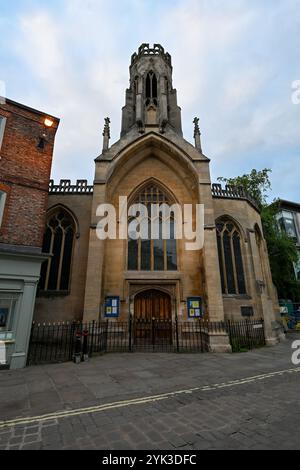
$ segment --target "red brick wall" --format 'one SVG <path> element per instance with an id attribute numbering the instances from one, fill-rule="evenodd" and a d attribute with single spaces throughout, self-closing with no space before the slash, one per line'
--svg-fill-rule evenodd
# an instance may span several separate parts
<path id="1" fill-rule="evenodd" d="M 8 101 L 0 106 L 0 115 L 7 118 L 3 141 L 0 153 L 0 181 L 1 189 L 9 188 L 6 203 L 3 221 L 0 231 L 0 243 L 38 247 L 42 247 L 46 211 L 47 207 L 49 181 L 50 177 L 55 136 L 59 121 L 53 118 L 54 124 L 52 128 L 46 128 L 44 122 L 46 115 L 35 110 L 25 109 L 20 105 Z M 45 132 L 47 136 L 47 141 L 43 150 L 38 148 L 40 138 Z"/>

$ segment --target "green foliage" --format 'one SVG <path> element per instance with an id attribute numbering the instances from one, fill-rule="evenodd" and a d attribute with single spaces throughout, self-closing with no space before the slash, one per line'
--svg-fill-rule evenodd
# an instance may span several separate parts
<path id="1" fill-rule="evenodd" d="M 259 208 L 266 204 L 266 199 L 268 192 L 271 188 L 271 184 L 269 174 L 273 171 L 269 169 L 264 169 L 260 171 L 253 169 L 250 174 L 246 174 L 233 178 L 218 178 L 218 181 L 223 182 L 227 185 L 231 187 L 242 187 L 257 203 Z"/>
<path id="2" fill-rule="evenodd" d="M 271 189 L 270 175 L 271 169 L 264 169 L 260 171 L 253 169 L 250 174 L 247 174 L 233 178 L 218 178 L 218 181 L 223 182 L 232 187 L 242 187 L 256 202 L 261 211 L 261 216 L 264 233 L 268 248 L 273 281 L 278 291 L 279 298 L 291 299 L 293 301 L 299 301 L 300 297 L 300 282 L 295 280 L 293 267 L 293 263 L 297 261 L 297 249 L 295 243 L 284 231 L 280 230 L 276 219 L 276 215 L 279 210 L 279 201 L 275 200 L 270 206 L 267 202 L 267 198 L 268 194 Z"/>

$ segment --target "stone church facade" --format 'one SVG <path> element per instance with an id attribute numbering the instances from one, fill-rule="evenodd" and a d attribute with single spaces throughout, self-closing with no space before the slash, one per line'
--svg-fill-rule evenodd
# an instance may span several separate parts
<path id="1" fill-rule="evenodd" d="M 272 281 L 266 244 L 263 235 L 260 213 L 251 198 L 240 190 L 222 189 L 220 185 L 212 185 L 210 175 L 210 161 L 202 151 L 198 120 L 195 119 L 195 145 L 186 141 L 182 134 L 181 110 L 177 104 L 177 93 L 173 86 L 171 56 L 159 45 L 150 46 L 144 43 L 132 57 L 130 69 L 130 86 L 126 93 L 126 102 L 123 112 L 120 140 L 110 146 L 110 123 L 107 118 L 103 134 L 103 152 L 95 161 L 95 178 L 92 187 L 82 180 L 73 185 L 69 180 L 63 180 L 57 185 L 51 180 L 43 253 L 50 255 L 43 265 L 35 311 L 35 320 L 39 322 L 69 321 L 78 320 L 90 321 L 105 317 L 105 306 L 108 298 L 119 299 L 118 320 L 126 321 L 131 316 L 157 316 L 172 320 L 176 318 L 188 321 L 196 321 L 189 314 L 189 299 L 200 299 L 202 315 L 212 321 L 221 321 L 225 319 L 240 320 L 247 316 L 264 318 L 267 342 L 272 345 L 280 336 L 276 327 L 279 316 L 278 302 Z M 205 209 L 204 222 L 204 247 L 198 251 L 185 251 L 185 240 L 137 240 L 100 240 L 97 236 L 97 209 L 101 204 L 110 203 L 119 211 L 119 196 L 128 198 L 129 204 L 164 202 L 172 204 L 203 204 Z M 215 351 L 228 351 L 228 339 L 220 334 L 211 339 L 211 349 Z"/>

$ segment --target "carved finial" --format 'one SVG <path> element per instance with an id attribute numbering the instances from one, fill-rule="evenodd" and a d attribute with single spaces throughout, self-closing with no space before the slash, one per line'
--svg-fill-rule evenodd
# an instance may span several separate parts
<path id="1" fill-rule="evenodd" d="M 108 118 L 105 118 L 105 122 L 103 134 L 103 152 L 107 151 L 109 148 L 109 141 L 111 136 L 110 133 L 110 118 L 106 117 Z"/>
<path id="2" fill-rule="evenodd" d="M 195 126 L 194 131 L 194 137 L 196 137 L 196 135 L 200 135 L 199 120 L 200 122 L 199 118 L 195 117 L 193 122 Z"/>
<path id="3" fill-rule="evenodd" d="M 195 147 L 201 152 L 202 152 L 201 139 L 201 134 L 199 124 L 199 118 L 195 117 L 194 122 L 193 120 L 194 126 L 194 131 Z"/>
<path id="4" fill-rule="evenodd" d="M 108 118 L 105 118 L 105 124 L 103 134 L 103 136 L 108 136 L 110 139 L 110 122 L 111 124 L 110 118 L 106 117 Z"/>

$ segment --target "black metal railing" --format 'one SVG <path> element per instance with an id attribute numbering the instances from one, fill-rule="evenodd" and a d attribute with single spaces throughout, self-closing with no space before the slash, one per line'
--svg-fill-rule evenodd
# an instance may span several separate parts
<path id="1" fill-rule="evenodd" d="M 251 350 L 266 345 L 265 338 L 264 324 L 263 320 L 257 321 L 248 319 L 241 322 L 237 322 L 225 321 L 225 328 L 228 334 L 231 347 L 233 352 L 240 352 L 244 350 Z"/>
<path id="2" fill-rule="evenodd" d="M 86 356 L 90 357 L 94 355 L 115 352 L 159 352 L 182 353 L 202 353 L 210 351 L 211 335 L 228 335 L 233 352 L 237 352 L 257 348 L 265 345 L 264 325 L 263 320 L 247 320 L 239 322 L 213 322 L 202 320 L 189 322 L 149 319 L 130 320 L 126 322 L 105 321 L 85 323 L 80 322 L 47 324 L 33 324 L 28 355 L 28 365 L 65 362 L 76 359 L 81 360 Z"/>

